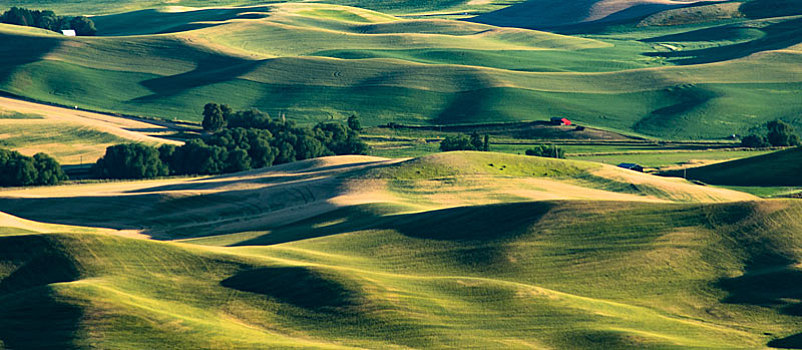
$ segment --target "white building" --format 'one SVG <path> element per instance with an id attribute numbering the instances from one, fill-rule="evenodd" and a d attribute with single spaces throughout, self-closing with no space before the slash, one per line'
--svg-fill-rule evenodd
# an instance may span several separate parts
<path id="1" fill-rule="evenodd" d="M 66 36 L 76 36 L 76 31 L 74 30 L 62 30 L 62 34 Z"/>

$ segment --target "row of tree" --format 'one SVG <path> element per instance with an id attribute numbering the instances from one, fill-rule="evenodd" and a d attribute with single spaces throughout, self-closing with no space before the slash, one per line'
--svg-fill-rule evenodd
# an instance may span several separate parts
<path id="1" fill-rule="evenodd" d="M 358 119 L 352 119 L 348 126 L 340 123 L 320 123 L 313 127 L 301 127 L 290 121 L 274 120 L 267 114 L 257 110 L 239 111 L 235 112 L 225 105 L 207 104 L 204 109 L 204 126 L 210 120 L 222 117 L 222 125 L 216 131 L 188 141 L 183 146 L 164 145 L 158 148 L 140 144 L 122 144 L 109 147 L 104 156 L 94 166 L 94 173 L 101 178 L 131 179 L 173 175 L 200 175 L 230 173 L 323 156 L 351 154 L 367 154 L 368 147 L 353 128 L 358 125 Z"/>
<path id="2" fill-rule="evenodd" d="M 756 132 L 744 137 L 741 142 L 743 147 L 756 148 L 794 146 L 800 146 L 800 138 L 795 129 L 790 125 L 780 120 L 776 120 L 767 123 L 764 128 L 765 136 L 757 131 Z"/>
<path id="3" fill-rule="evenodd" d="M 36 27 L 58 32 L 64 29 L 71 29 L 75 30 L 77 35 L 84 36 L 93 36 L 97 32 L 93 21 L 87 17 L 83 16 L 72 17 L 56 15 L 53 11 L 47 10 L 31 10 L 17 7 L 13 7 L 4 12 L 0 18 L 0 22 L 10 24 L 25 26 Z"/>
<path id="4" fill-rule="evenodd" d="M 531 156 L 535 156 L 553 158 L 565 158 L 565 153 L 563 149 L 555 145 L 548 144 L 548 145 L 541 144 L 534 147 L 535 148 L 527 149 L 525 152 L 526 155 Z"/>
<path id="5" fill-rule="evenodd" d="M 44 185 L 55 185 L 67 179 L 66 175 L 57 161 L 44 153 L 40 153 L 36 154 L 32 157 L 25 156 L 15 151 L 0 149 L 0 186 L 21 186 Z"/>
<path id="6" fill-rule="evenodd" d="M 448 151 L 469 150 L 480 151 L 489 151 L 489 135 L 485 134 L 483 138 L 477 132 L 473 132 L 470 136 L 462 134 L 447 136 L 440 142 L 440 150 L 445 152 Z"/>

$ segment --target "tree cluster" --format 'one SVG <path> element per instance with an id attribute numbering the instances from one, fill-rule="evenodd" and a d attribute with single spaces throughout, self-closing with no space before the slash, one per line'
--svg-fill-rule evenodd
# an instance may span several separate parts
<path id="1" fill-rule="evenodd" d="M 440 144 L 440 150 L 444 152 L 449 151 L 467 150 L 482 151 L 489 151 L 489 135 L 485 134 L 483 138 L 476 132 L 473 132 L 470 136 L 462 134 L 451 136 L 447 136 Z"/>
<path id="2" fill-rule="evenodd" d="M 85 16 L 72 17 L 60 16 L 49 10 L 32 10 L 16 7 L 12 7 L 0 16 L 0 22 L 10 24 L 25 26 L 36 27 L 53 31 L 60 32 L 64 29 L 71 29 L 75 30 L 77 35 L 84 36 L 90 36 L 95 35 L 96 29 L 93 21 Z"/>
<path id="3" fill-rule="evenodd" d="M 529 156 L 535 156 L 553 158 L 565 158 L 565 153 L 563 149 L 555 145 L 542 145 L 537 145 L 533 148 L 525 151 L 525 154 Z"/>
<path id="4" fill-rule="evenodd" d="M 168 175 L 169 171 L 168 167 L 161 161 L 160 152 L 156 148 L 141 144 L 130 143 L 132 144 L 121 144 L 108 147 L 104 156 L 97 161 L 93 167 L 93 171 L 99 178 L 134 179 L 149 178 Z"/>
<path id="5" fill-rule="evenodd" d="M 765 126 L 766 130 L 765 136 L 760 134 L 754 133 L 744 137 L 741 142 L 743 147 L 756 148 L 793 146 L 798 146 L 801 144 L 799 135 L 792 126 L 780 120 L 769 121 Z"/>
<path id="6" fill-rule="evenodd" d="M 55 185 L 68 178 L 57 161 L 44 153 L 40 153 L 36 154 L 32 157 L 25 156 L 15 151 L 0 149 L 0 186 L 21 186 L 44 185 Z"/>
<path id="7" fill-rule="evenodd" d="M 164 145 L 158 148 L 137 144 L 126 144 L 109 147 L 104 157 L 95 164 L 95 175 L 104 178 L 146 178 L 168 175 L 203 175 L 235 172 L 324 156 L 350 154 L 365 154 L 368 148 L 356 131 L 341 123 L 322 123 L 312 127 L 301 127 L 290 121 L 273 120 L 270 116 L 257 110 L 239 111 L 235 112 L 225 105 L 207 104 L 204 109 L 204 127 L 208 130 L 214 129 L 218 131 L 187 141 L 183 146 Z"/>

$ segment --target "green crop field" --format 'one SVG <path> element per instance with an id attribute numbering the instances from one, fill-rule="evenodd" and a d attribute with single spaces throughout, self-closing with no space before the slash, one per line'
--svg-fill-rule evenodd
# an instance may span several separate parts
<path id="1" fill-rule="evenodd" d="M 582 34 L 566 35 L 486 24 L 427 16 L 404 16 L 413 13 L 458 11 L 475 5 L 464 2 L 440 2 L 439 8 L 430 8 L 431 2 L 349 2 L 326 4 L 283 2 L 257 6 L 195 9 L 187 7 L 149 9 L 94 17 L 100 36 L 91 38 L 67 38 L 39 30 L 0 25 L 0 36 L 7 44 L 0 51 L 0 91 L 44 101 L 99 110 L 172 119 L 199 120 L 203 104 L 214 100 L 240 108 L 254 107 L 309 124 L 359 114 L 367 126 L 395 122 L 419 124 L 462 124 L 546 119 L 563 115 L 583 124 L 656 137 L 679 139 L 719 138 L 743 132 L 770 119 L 783 118 L 801 128 L 797 117 L 802 105 L 802 82 L 799 16 L 765 18 L 749 11 L 737 19 L 671 26 L 620 25 L 601 30 L 588 27 Z M 502 13 L 497 2 L 482 2 L 473 13 Z M 153 7 L 155 2 L 136 6 Z M 198 5 L 184 1 L 177 5 Z"/>
<path id="2" fill-rule="evenodd" d="M 6 0 L 0 6 L 52 10 L 64 16 L 88 15 L 98 29 L 95 36 L 69 37 L 43 29 L 0 23 L 0 147 L 30 155 L 45 151 L 71 171 L 96 161 L 114 143 L 175 144 L 214 133 L 200 128 L 205 103 L 216 102 L 241 110 L 255 108 L 304 126 L 359 117 L 367 154 L 315 158 L 247 171 L 207 176 L 186 175 L 137 180 L 84 179 L 41 187 L 0 188 L 0 349 L 729 349 L 802 348 L 802 148 L 746 149 L 739 140 L 777 118 L 802 131 L 802 1 L 758 0 L 703 2 L 668 0 L 566 2 L 553 0 L 323 0 L 319 1 L 191 0 Z M 270 140 L 288 143 L 300 153 L 326 131 L 271 130 L 254 141 L 220 139 L 224 147 L 204 147 L 226 165 Z M 488 138 L 489 152 L 438 150 L 444 137 L 475 133 Z M 43 165 L 2 158 L 0 178 L 32 178 Z M 522 155 L 540 143 L 560 146 L 567 160 Z M 147 162 L 179 162 L 186 152 L 167 153 L 169 146 Z M 123 158 L 124 167 L 139 167 L 145 154 Z M 646 166 L 646 173 L 616 167 L 623 162 Z M 551 125 L 551 117 L 569 118 L 572 125 Z"/>
<path id="3" fill-rule="evenodd" d="M 799 346 L 798 290 L 793 283 L 798 275 L 802 205 L 792 200 L 729 202 L 750 196 L 591 163 L 489 153 L 466 152 L 430 156 L 402 162 L 365 157 L 335 157 L 220 177 L 77 185 L 3 192 L 0 205 L 7 214 L 0 220 L 0 272 L 0 339 L 6 348 L 116 347 L 231 348 L 435 348 L 472 346 L 482 348 L 759 348 L 766 345 Z M 109 215 L 90 215 L 102 205 Z"/>

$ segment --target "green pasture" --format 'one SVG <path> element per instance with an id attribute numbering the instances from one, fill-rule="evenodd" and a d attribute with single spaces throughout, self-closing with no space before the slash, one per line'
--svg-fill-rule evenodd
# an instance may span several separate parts
<path id="1" fill-rule="evenodd" d="M 583 349 L 606 348 L 762 348 L 765 344 L 795 346 L 799 326 L 797 292 L 787 281 L 798 278 L 797 260 L 800 207 L 796 201 L 725 204 L 658 204 L 607 202 L 556 201 L 476 206 L 397 215 L 378 205 L 350 207 L 262 233 L 225 235 L 175 243 L 152 241 L 92 233 L 41 234 L 4 228 L 0 255 L 3 259 L 0 294 L 0 338 L 8 348 L 111 346 L 117 348 L 157 347 L 166 343 L 179 348 L 240 347 L 387 348 L 476 346 L 486 348 L 525 348 L 535 346 Z M 755 239 L 766 243 L 761 248 L 748 243 Z M 37 327 L 44 316 L 49 320 L 48 327 Z M 38 217 L 34 209 L 24 215 Z"/>
<path id="2" fill-rule="evenodd" d="M 582 124 L 669 139 L 721 138 L 741 133 L 770 119 L 783 118 L 801 128 L 794 116 L 802 106 L 798 49 L 781 50 L 797 43 L 798 18 L 747 20 L 735 23 L 695 25 L 658 30 L 648 27 L 573 36 L 442 19 L 397 17 L 361 8 L 319 4 L 280 3 L 250 8 L 210 9 L 191 12 L 140 11 L 96 18 L 100 31 L 115 35 L 138 34 L 146 35 L 70 39 L 38 30 L 1 26 L 0 35 L 9 45 L 0 50 L 0 90 L 38 100 L 110 112 L 198 121 L 203 104 L 214 100 L 240 109 L 254 107 L 304 123 L 343 119 L 358 113 L 366 126 L 397 122 L 413 124 L 462 124 L 547 119 L 555 115 L 568 117 Z M 715 47 L 700 46 L 689 40 L 698 35 L 708 41 L 723 38 Z M 682 51 L 668 52 L 663 44 L 685 47 Z"/>

